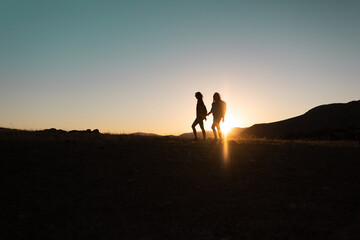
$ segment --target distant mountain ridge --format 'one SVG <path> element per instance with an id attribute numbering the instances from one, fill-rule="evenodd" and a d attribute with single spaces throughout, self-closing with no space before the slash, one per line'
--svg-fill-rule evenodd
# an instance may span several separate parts
<path id="1" fill-rule="evenodd" d="M 358 101 L 354 101 L 347 103 L 337 103 L 318 106 L 310 110 L 304 114 L 296 117 L 276 122 L 270 123 L 256 124 L 244 130 L 241 134 L 243 136 L 247 136 L 263 138 L 295 139 L 303 138 L 316 139 L 327 139 L 338 140 L 342 139 L 355 140 L 360 140 L 360 100 Z"/>
<path id="2" fill-rule="evenodd" d="M 154 137 L 158 137 L 162 136 L 154 133 L 137 132 L 129 134 L 131 135 L 140 136 Z"/>
<path id="3" fill-rule="evenodd" d="M 311 109 L 302 115 L 284 120 L 270 123 L 256 124 L 248 128 L 233 128 L 228 134 L 228 138 L 244 138 L 251 137 L 277 139 L 303 139 L 326 140 L 355 140 L 360 141 L 360 100 L 344 103 L 336 103 L 317 106 Z M 30 134 L 34 133 L 39 134 L 62 135 L 60 134 L 95 135 L 101 134 L 98 129 L 77 130 L 67 131 L 53 128 L 49 129 L 35 131 L 4 128 L 0 128 L 0 133 L 4 136 L 8 134 L 19 132 Z M 129 135 L 147 137 L 170 137 L 193 138 L 193 132 L 184 133 L 178 136 L 170 135 L 166 136 L 150 133 L 137 132 Z M 213 138 L 213 131 L 206 131 L 208 138 Z M 202 138 L 201 132 L 198 132 L 198 138 Z"/>

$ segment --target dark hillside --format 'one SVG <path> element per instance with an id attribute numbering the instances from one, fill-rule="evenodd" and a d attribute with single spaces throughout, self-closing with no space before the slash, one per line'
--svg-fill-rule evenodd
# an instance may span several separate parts
<path id="1" fill-rule="evenodd" d="M 339 103 L 319 106 L 312 109 L 300 116 L 277 122 L 264 124 L 257 124 L 243 131 L 243 135 L 246 136 L 287 139 L 305 138 L 316 139 L 331 139 L 338 140 L 342 139 L 351 140 L 359 140 L 360 128 L 360 101 L 354 101 L 344 104 Z"/>

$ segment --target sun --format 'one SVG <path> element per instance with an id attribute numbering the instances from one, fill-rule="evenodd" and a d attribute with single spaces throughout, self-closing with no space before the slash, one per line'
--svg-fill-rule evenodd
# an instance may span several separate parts
<path id="1" fill-rule="evenodd" d="M 220 123 L 221 130 L 224 134 L 228 134 L 231 130 L 232 128 L 237 127 L 238 127 L 240 122 L 235 118 L 231 115 L 226 115 L 225 117 L 225 121 Z"/>

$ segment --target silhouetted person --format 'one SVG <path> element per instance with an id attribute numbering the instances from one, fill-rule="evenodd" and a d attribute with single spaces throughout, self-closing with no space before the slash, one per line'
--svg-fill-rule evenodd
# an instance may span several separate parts
<path id="1" fill-rule="evenodd" d="M 196 118 L 192 125 L 192 127 L 194 135 L 195 140 L 197 140 L 197 134 L 195 126 L 198 124 L 199 124 L 202 131 L 204 141 L 206 138 L 206 133 L 204 127 L 203 120 L 206 120 L 207 112 L 206 106 L 205 105 L 203 101 L 203 96 L 200 92 L 196 92 L 195 96 L 197 100 L 196 113 Z"/>
<path id="2" fill-rule="evenodd" d="M 220 139 L 223 137 L 222 136 L 220 125 L 220 121 L 224 122 L 224 119 L 226 111 L 226 104 L 225 102 L 221 100 L 220 94 L 216 92 L 213 96 L 213 101 L 211 110 L 207 115 L 211 114 L 212 112 L 213 116 L 213 123 L 211 128 L 212 128 L 214 135 L 216 141 L 217 139 L 217 133 Z M 217 132 L 216 130 L 217 128 Z"/>

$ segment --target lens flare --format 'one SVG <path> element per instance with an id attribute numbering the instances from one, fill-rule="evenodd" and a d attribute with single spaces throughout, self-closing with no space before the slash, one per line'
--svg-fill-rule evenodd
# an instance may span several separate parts
<path id="1" fill-rule="evenodd" d="M 231 115 L 226 115 L 225 120 L 225 121 L 221 123 L 221 131 L 226 135 L 230 132 L 232 128 L 237 127 L 240 125 L 239 121 Z"/>
<path id="2" fill-rule="evenodd" d="M 229 158 L 229 151 L 228 147 L 227 134 L 224 135 L 223 151 L 223 162 L 225 166 L 228 164 Z"/>
<path id="3" fill-rule="evenodd" d="M 224 166 L 227 166 L 229 164 L 230 158 L 229 148 L 228 141 L 228 136 L 231 131 L 234 127 L 239 127 L 240 125 L 240 123 L 237 118 L 233 117 L 231 114 L 227 114 L 225 118 L 225 121 L 221 123 L 221 130 L 223 134 L 224 139 L 223 144 L 223 160 Z"/>

